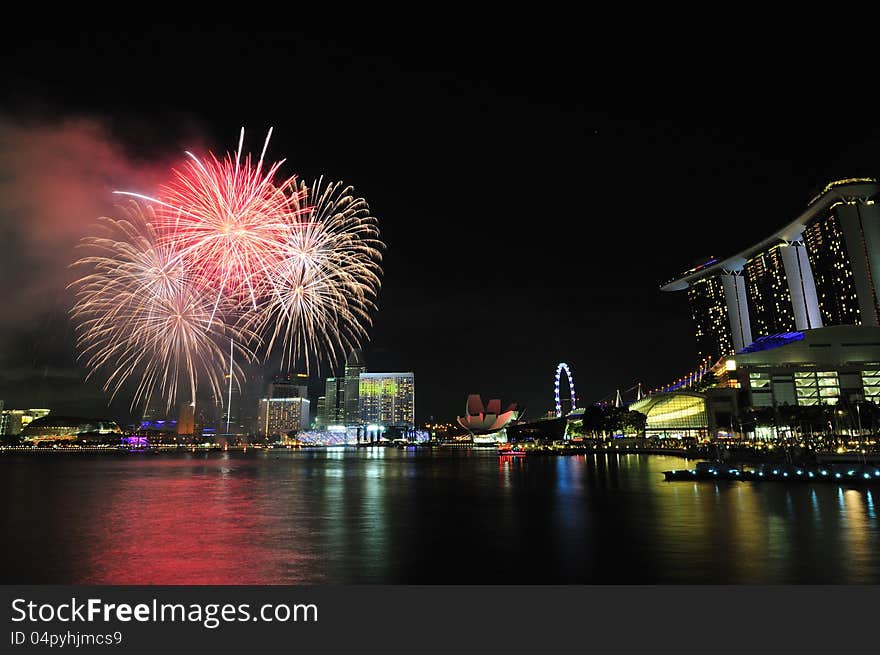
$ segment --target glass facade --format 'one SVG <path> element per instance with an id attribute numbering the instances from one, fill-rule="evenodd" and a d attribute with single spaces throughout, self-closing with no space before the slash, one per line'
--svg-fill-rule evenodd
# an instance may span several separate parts
<path id="1" fill-rule="evenodd" d="M 752 405 L 758 407 L 765 407 L 773 405 L 773 398 L 770 374 L 762 372 L 753 372 L 749 374 L 749 386 L 751 391 L 752 401 Z"/>
<path id="2" fill-rule="evenodd" d="M 859 395 L 861 385 L 849 381 L 852 375 L 835 371 L 821 371 L 809 370 L 790 373 L 748 372 L 751 405 L 755 407 L 765 407 L 789 405 L 833 405 L 839 402 L 844 386 L 849 395 Z M 876 371 L 876 385 L 876 393 L 880 395 L 880 371 Z M 868 393 L 868 384 L 865 388 L 866 398 Z"/>
<path id="3" fill-rule="evenodd" d="M 316 411 L 315 428 L 320 430 L 326 428 L 328 425 L 326 396 L 319 396 L 316 405 Z"/>
<path id="4" fill-rule="evenodd" d="M 797 405 L 797 399 L 793 376 L 790 374 L 772 375 L 772 388 L 774 400 L 777 405 Z"/>
<path id="5" fill-rule="evenodd" d="M 871 370 L 865 370 L 861 372 L 864 399 L 876 403 L 880 403 L 880 369 L 873 369 Z"/>
<path id="6" fill-rule="evenodd" d="M 732 354 L 734 351 L 726 301 L 721 281 L 718 275 L 697 280 L 689 286 L 687 291 L 693 320 L 695 325 L 698 348 L 698 355 L 701 360 L 707 357 L 714 359 Z"/>
<path id="7" fill-rule="evenodd" d="M 824 325 L 860 325 L 861 321 L 858 297 L 851 263 L 839 218 L 833 209 L 826 217 L 815 220 L 805 228 L 803 235 L 813 273 L 818 301 Z"/>
<path id="8" fill-rule="evenodd" d="M 367 425 L 372 424 L 384 426 L 414 426 L 414 373 L 361 373 L 360 378 L 359 394 L 360 412 L 360 422 Z"/>
<path id="9" fill-rule="evenodd" d="M 767 336 L 796 330 L 795 319 L 788 283 L 780 248 L 783 246 L 774 246 L 773 248 L 750 259 L 745 265 L 746 283 L 749 305 L 749 313 L 752 320 L 753 337 Z"/>
<path id="10" fill-rule="evenodd" d="M 327 427 L 333 425 L 344 425 L 344 404 L 342 378 L 331 377 L 326 379 L 325 384 L 325 392 L 324 396 L 325 400 L 324 416 L 322 420 L 322 426 Z"/>
<path id="11" fill-rule="evenodd" d="M 350 355 L 345 367 L 343 386 L 340 402 L 340 418 L 342 423 L 347 426 L 357 426 L 360 421 L 360 408 L 359 397 L 360 375 L 365 372 L 366 368 L 361 361 L 359 352 L 355 351 Z"/>
<path id="12" fill-rule="evenodd" d="M 814 405 L 823 404 L 830 405 L 837 404 L 840 397 L 840 389 L 837 371 L 799 371 L 794 373 L 795 388 L 798 405 Z"/>
<path id="13" fill-rule="evenodd" d="M 708 417 L 706 399 L 701 397 L 681 394 L 673 394 L 661 399 L 646 409 L 646 432 L 658 433 L 658 432 L 691 434 L 708 431 Z"/>

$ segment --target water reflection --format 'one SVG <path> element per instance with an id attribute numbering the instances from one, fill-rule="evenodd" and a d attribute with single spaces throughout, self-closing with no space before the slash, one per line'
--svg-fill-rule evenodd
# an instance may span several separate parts
<path id="1" fill-rule="evenodd" d="M 874 501 L 879 486 L 858 489 L 826 484 L 720 483 L 665 483 L 660 472 L 685 465 L 680 459 L 617 454 L 564 457 L 497 457 L 494 452 L 429 453 L 369 448 L 298 451 L 104 457 L 0 457 L 0 493 L 10 501 L 1 515 L 3 581 L 25 583 L 265 584 L 286 583 L 791 583 L 807 582 L 880 583 L 880 531 Z"/>

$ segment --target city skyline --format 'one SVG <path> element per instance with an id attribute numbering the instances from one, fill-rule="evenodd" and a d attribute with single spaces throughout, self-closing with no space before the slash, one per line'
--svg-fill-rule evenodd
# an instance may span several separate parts
<path id="1" fill-rule="evenodd" d="M 659 293 L 655 281 L 669 278 L 696 256 L 746 247 L 803 209 L 803 202 L 832 179 L 870 174 L 877 170 L 880 130 L 863 118 L 864 106 L 800 107 L 785 94 L 813 78 L 815 70 L 806 66 L 782 85 L 754 61 L 718 54 L 721 68 L 746 67 L 753 90 L 767 98 L 758 114 L 717 79 L 702 79 L 699 88 L 685 69 L 653 80 L 646 72 L 635 87 L 598 65 L 586 87 L 567 83 L 602 51 L 560 42 L 520 58 L 518 67 L 494 67 L 496 41 L 467 38 L 464 51 L 448 57 L 424 44 L 408 42 L 410 57 L 377 41 L 364 51 L 342 36 L 326 42 L 304 33 L 270 32 L 252 47 L 267 60 L 294 58 L 326 80 L 346 79 L 362 102 L 350 111 L 316 98 L 316 104 L 296 103 L 293 92 L 274 88 L 239 103 L 219 102 L 228 70 L 207 72 L 202 83 L 172 72 L 164 81 L 166 91 L 180 100 L 174 107 L 144 107 L 142 88 L 128 84 L 123 71 L 155 66 L 174 71 L 169 56 L 146 47 L 156 31 L 148 27 L 96 33 L 94 52 L 82 54 L 78 64 L 102 72 L 74 89 L 58 83 L 71 73 L 63 52 L 81 37 L 48 30 L 44 41 L 17 43 L 14 35 L 4 46 L 17 52 L 3 72 L 16 92 L 3 100 L 0 134 L 17 156 L 2 159 L 3 172 L 45 192 L 22 197 L 16 186 L 4 185 L 0 224 L 9 241 L 2 270 L 12 308 L 0 321 L 0 394 L 9 407 L 56 406 L 60 411 L 127 416 L 127 401 L 111 404 L 74 361 L 63 290 L 64 271 L 53 255 L 71 249 L 71 236 L 112 208 L 109 190 L 150 184 L 157 166 L 178 157 L 184 147 L 223 151 L 243 124 L 258 132 L 275 125 L 271 153 L 286 155 L 304 180 L 326 169 L 345 178 L 370 200 L 388 247 L 376 321 L 364 351 L 374 370 L 413 370 L 420 380 L 417 422 L 454 416 L 464 395 L 474 392 L 518 402 L 533 417 L 553 408 L 553 368 L 567 360 L 576 374 L 581 398 L 605 398 L 641 379 L 647 387 L 664 383 L 694 356 L 693 337 L 685 298 Z M 175 27 L 169 38 L 200 44 L 208 36 Z M 258 89 L 267 89 L 268 73 L 248 69 Z M 60 166 L 54 144 L 65 151 L 74 168 Z M 261 379 L 262 370 L 248 372 L 249 386 Z M 646 101 L 653 107 L 650 120 L 643 118 Z M 667 327 L 662 336 L 650 327 L 656 323 Z M 126 43 L 123 57 L 108 56 Z"/>

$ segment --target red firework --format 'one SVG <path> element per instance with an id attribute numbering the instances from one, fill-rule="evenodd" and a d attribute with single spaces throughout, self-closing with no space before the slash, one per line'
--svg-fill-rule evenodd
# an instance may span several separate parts
<path id="1" fill-rule="evenodd" d="M 173 170 L 171 182 L 161 187 L 157 198 L 148 198 L 158 205 L 157 215 L 160 233 L 174 240 L 180 256 L 197 282 L 216 292 L 215 307 L 222 301 L 231 305 L 249 304 L 256 308 L 258 300 L 273 291 L 273 274 L 283 259 L 285 246 L 300 217 L 310 209 L 303 204 L 304 193 L 297 188 L 295 175 L 277 183 L 273 180 L 284 159 L 264 168 L 264 157 L 272 132 L 270 128 L 259 160 L 254 164 L 249 154 L 242 160 L 241 153 L 244 130 L 242 130 L 238 150 L 219 160 L 212 152 L 203 160 L 187 151 L 188 159 L 182 168 Z"/>

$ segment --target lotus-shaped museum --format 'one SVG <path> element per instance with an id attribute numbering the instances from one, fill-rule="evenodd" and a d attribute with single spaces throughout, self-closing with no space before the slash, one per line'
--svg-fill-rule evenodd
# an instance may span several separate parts
<path id="1" fill-rule="evenodd" d="M 517 404 L 511 404 L 502 412 L 501 407 L 501 402 L 498 398 L 490 400 L 487 406 L 484 406 L 481 396 L 477 394 L 472 394 L 468 396 L 465 416 L 457 416 L 457 422 L 474 436 L 474 441 L 481 441 L 476 436 L 487 437 L 492 441 L 506 441 L 506 433 L 504 429 L 510 422 L 518 417 Z"/>

